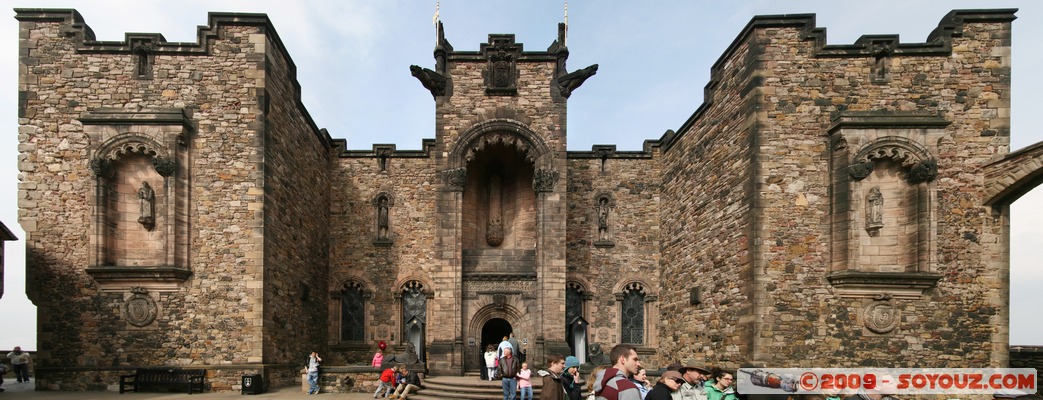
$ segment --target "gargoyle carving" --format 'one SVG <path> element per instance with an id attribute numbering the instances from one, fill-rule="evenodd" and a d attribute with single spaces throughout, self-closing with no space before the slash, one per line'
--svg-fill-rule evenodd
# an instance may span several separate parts
<path id="1" fill-rule="evenodd" d="M 584 81 L 595 74 L 598 68 L 598 64 L 594 64 L 585 68 L 572 72 L 560 77 L 557 79 L 559 86 L 561 95 L 566 98 L 569 98 L 572 92 L 583 84 Z"/>
<path id="2" fill-rule="evenodd" d="M 411 74 L 419 80 L 425 88 L 429 90 L 434 97 L 445 95 L 446 87 L 446 78 L 441 74 L 430 69 L 420 67 L 416 65 L 411 65 L 410 68 Z"/>

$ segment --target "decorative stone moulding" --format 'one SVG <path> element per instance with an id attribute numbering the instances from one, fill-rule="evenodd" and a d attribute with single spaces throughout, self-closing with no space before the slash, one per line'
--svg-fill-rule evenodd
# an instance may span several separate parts
<path id="1" fill-rule="evenodd" d="M 536 280 L 536 273 L 533 271 L 521 271 L 519 272 L 504 273 L 488 272 L 471 272 L 464 275 L 462 280 L 467 281 L 481 282 L 498 281 L 508 282 L 517 281 L 532 281 Z"/>
<path id="2" fill-rule="evenodd" d="M 522 136 L 508 132 L 491 132 L 483 135 L 474 140 L 464 156 L 464 159 L 467 163 L 473 161 L 477 155 L 489 145 L 502 144 L 516 149 L 525 155 L 526 161 L 536 163 L 540 156 L 539 150 L 533 146 Z"/>
<path id="3" fill-rule="evenodd" d="M 103 290 L 117 290 L 131 286 L 147 286 L 153 289 L 173 289 L 193 275 L 191 271 L 183 268 L 160 266 L 96 266 L 87 268 L 85 272 L 101 285 Z"/>
<path id="4" fill-rule="evenodd" d="M 559 177 L 559 173 L 557 171 L 545 169 L 537 169 L 534 174 L 533 183 L 534 190 L 537 192 L 553 192 L 553 187 L 556 183 Z"/>
<path id="5" fill-rule="evenodd" d="M 447 190 L 451 191 L 462 192 L 466 184 L 466 168 L 457 168 L 448 170 L 442 171 L 443 180 L 446 186 Z"/>
<path id="6" fill-rule="evenodd" d="M 486 59 L 486 70 L 484 71 L 485 89 L 487 95 L 502 96 L 513 96 L 517 94 L 517 61 L 523 50 L 522 45 L 515 42 L 515 34 L 491 34 L 487 44 L 482 44 L 480 52 Z"/>
<path id="7" fill-rule="evenodd" d="M 937 273 L 921 272 L 872 272 L 852 270 L 844 270 L 831 273 L 826 277 L 833 287 L 835 294 L 841 297 L 856 298 L 872 298 L 886 294 L 896 299 L 916 299 L 922 296 L 924 291 L 936 286 L 942 275 Z"/>

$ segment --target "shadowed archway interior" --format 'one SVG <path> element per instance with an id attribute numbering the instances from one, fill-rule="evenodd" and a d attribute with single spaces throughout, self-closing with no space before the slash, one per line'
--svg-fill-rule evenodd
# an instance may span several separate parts
<path id="1" fill-rule="evenodd" d="M 483 325 L 481 337 L 481 344 L 483 349 L 489 345 L 498 346 L 504 336 L 508 336 L 512 329 L 511 323 L 501 318 L 492 318 Z"/>

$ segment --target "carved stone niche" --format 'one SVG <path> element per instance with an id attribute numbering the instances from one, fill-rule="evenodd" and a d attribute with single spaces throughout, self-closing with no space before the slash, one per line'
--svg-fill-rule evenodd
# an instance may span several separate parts
<path id="1" fill-rule="evenodd" d="M 393 219 L 391 216 L 391 210 L 394 206 L 394 197 L 389 193 L 385 191 L 380 193 L 375 197 L 371 201 L 375 211 L 375 220 L 373 244 L 379 247 L 389 247 L 394 243 L 393 224 Z"/>
<path id="2" fill-rule="evenodd" d="M 84 132 L 89 138 L 89 159 L 86 165 L 94 177 L 94 196 L 90 202 L 93 217 L 87 233 L 91 236 L 90 259 L 86 271 L 105 291 L 123 291 L 137 287 L 149 290 L 170 290 L 178 288 L 191 274 L 189 266 L 189 239 L 186 234 L 191 211 L 187 198 L 189 190 L 190 161 L 188 147 L 192 132 L 191 119 L 183 109 L 122 109 L 98 108 L 80 117 Z"/>
<path id="3" fill-rule="evenodd" d="M 854 298 L 872 298 L 886 294 L 897 299 L 911 299 L 921 297 L 924 291 L 935 286 L 941 275 L 936 273 L 937 255 L 936 191 L 934 181 L 939 173 L 937 144 L 949 122 L 936 114 L 875 111 L 871 112 L 846 112 L 838 115 L 829 131 L 832 196 L 831 207 L 830 273 L 827 277 L 836 296 Z"/>

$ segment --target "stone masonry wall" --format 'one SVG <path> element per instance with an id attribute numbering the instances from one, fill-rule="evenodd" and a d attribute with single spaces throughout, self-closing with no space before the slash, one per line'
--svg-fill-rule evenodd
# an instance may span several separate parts
<path id="1" fill-rule="evenodd" d="M 261 371 L 273 388 L 293 383 L 308 351 L 321 351 L 328 365 L 367 364 L 378 340 L 389 341 L 389 353 L 402 351 L 402 287 L 419 281 L 428 297 L 425 361 L 433 373 L 462 373 L 466 339 L 480 335 L 482 318 L 504 317 L 528 340 L 529 359 L 539 365 L 547 352 L 564 352 L 565 282 L 578 281 L 590 296 L 584 315 L 593 327 L 589 340 L 607 349 L 620 340 L 620 295 L 627 284 L 639 282 L 646 296 L 645 340 L 638 344 L 647 368 L 690 358 L 710 365 L 947 367 L 1004 366 L 1008 361 L 1008 210 L 986 207 L 982 166 L 1009 152 L 1011 12 L 1002 10 L 949 14 L 927 44 L 906 47 L 875 35 L 853 45 L 829 46 L 809 16 L 756 17 L 714 66 L 704 105 L 678 130 L 640 152 L 613 152 L 604 163 L 596 151 L 566 153 L 566 100 L 556 92 L 554 54 L 522 53 L 517 64 L 517 95 L 489 95 L 485 89 L 487 62 L 472 51 L 447 54 L 447 94 L 436 97 L 436 139 L 417 151 L 387 151 L 383 169 L 379 151 L 345 151 L 315 126 L 300 102 L 294 66 L 266 17 L 215 14 L 197 44 L 165 44 L 158 35 L 136 35 L 129 43 L 97 42 L 75 11 L 19 10 L 19 221 L 26 233 L 28 297 L 38 306 L 37 388 L 43 390 L 107 390 L 132 368 L 161 365 L 207 368 L 211 390 L 236 390 L 240 374 Z M 827 279 L 838 256 L 829 251 L 845 232 L 833 232 L 833 187 L 829 131 L 839 116 L 854 113 L 935 115 L 951 123 L 936 144 L 937 176 L 919 186 L 929 192 L 909 215 L 930 226 L 906 242 L 931 252 L 914 265 L 942 278 L 920 297 L 889 300 L 900 316 L 896 329 L 881 333 L 866 328 L 867 297 L 840 297 Z M 84 269 L 100 266 L 91 258 L 97 181 L 90 167 L 95 144 L 79 119 L 101 108 L 183 110 L 190 120 L 178 160 L 178 184 L 177 213 L 177 240 L 188 240 L 188 259 L 174 261 L 193 272 L 184 282 L 143 282 L 157 306 L 155 322 L 140 327 L 127 323 L 123 312 L 132 284 L 99 284 Z M 464 193 L 451 190 L 442 171 L 469 166 L 463 153 L 486 134 L 527 136 L 543 152 L 532 168 L 560 174 L 550 191 L 534 192 L 533 206 L 536 259 L 537 281 L 463 281 L 462 261 L 465 221 Z M 365 296 L 365 339 L 341 341 L 339 290 L 349 281 L 361 283 Z M 596 197 L 611 197 L 608 243 L 597 242 Z M 377 196 L 389 196 L 389 241 L 377 241 Z M 107 187 L 125 200 L 111 212 L 134 213 L 136 182 Z M 147 76 L 139 76 L 135 46 L 151 46 Z M 124 167 L 153 177 L 147 157 L 127 157 Z M 145 249 L 134 257 L 157 258 Z M 130 248 L 131 236 L 114 247 Z M 528 190 L 521 180 L 511 188 Z"/>
<path id="2" fill-rule="evenodd" d="M 393 347 L 402 343 L 401 285 L 410 280 L 422 281 L 428 290 L 441 291 L 441 287 L 433 287 L 431 273 L 441 268 L 441 262 L 435 254 L 436 226 L 435 202 L 440 180 L 433 158 L 428 156 L 409 158 L 393 156 L 387 160 L 386 171 L 380 172 L 377 157 L 337 157 L 331 173 L 330 252 L 330 274 L 327 286 L 320 293 L 329 303 L 328 322 L 328 342 L 335 351 L 330 354 L 335 363 L 353 364 L 368 363 L 380 339 L 389 343 L 389 354 Z M 340 302 L 329 298 L 328 293 L 337 291 L 349 278 L 364 283 L 366 292 L 371 295 L 366 300 L 366 341 L 362 343 L 341 342 L 340 337 Z M 372 200 L 382 193 L 387 193 L 393 200 L 389 208 L 390 246 L 376 245 L 376 207 Z M 432 331 L 453 328 L 444 324 L 428 326 L 428 337 Z M 428 313 L 432 311 L 433 303 L 428 301 Z"/>
<path id="3" fill-rule="evenodd" d="M 754 145 L 753 124 L 749 119 L 749 98 L 739 90 L 748 84 L 752 51 L 747 43 L 739 43 L 729 58 L 727 70 L 720 72 L 718 89 L 709 93 L 706 101 L 712 104 L 688 130 L 679 132 L 682 137 L 663 151 L 663 190 L 661 226 L 662 240 L 660 330 L 660 354 L 672 356 L 673 360 L 661 359 L 663 363 L 690 358 L 718 362 L 748 354 L 754 332 L 752 327 L 753 295 L 750 291 L 750 229 L 755 213 L 751 190 L 752 149 Z M 690 294 L 694 287 L 699 291 L 701 304 L 690 305 Z"/>
<path id="4" fill-rule="evenodd" d="M 827 58 L 810 56 L 813 46 L 797 29 L 759 30 L 757 41 L 762 44 L 763 87 L 757 91 L 762 103 L 758 175 L 766 178 L 757 181 L 762 209 L 756 232 L 760 245 L 755 254 L 762 257 L 756 266 L 771 282 L 754 289 L 768 296 L 759 317 L 765 322 L 758 331 L 757 356 L 773 365 L 797 366 L 797 360 L 812 360 L 820 365 L 928 367 L 998 366 L 1005 362 L 1006 334 L 998 335 L 996 322 L 1007 314 L 1001 309 L 1006 293 L 999 261 L 1004 249 L 1002 219 L 984 206 L 980 166 L 1009 149 L 1010 22 L 964 22 L 961 35 L 952 38 L 952 55 L 893 56 L 889 61 L 890 81 L 870 84 L 871 57 Z M 822 279 L 829 261 L 825 243 L 835 239 L 823 228 L 829 217 L 827 199 L 830 188 L 819 183 L 829 181 L 823 133 L 833 115 L 841 111 L 922 111 L 939 114 L 951 123 L 939 144 L 938 176 L 932 184 L 939 203 L 926 205 L 937 226 L 937 236 L 928 239 L 937 244 L 940 257 L 934 271 L 945 275 L 936 289 L 930 289 L 918 300 L 894 301 L 902 316 L 897 329 L 885 335 L 863 330 L 862 311 L 868 300 L 838 298 L 829 294 L 830 286 Z M 807 346 L 793 346 L 793 341 L 802 339 Z M 879 349 L 901 349 L 897 355 Z M 790 332 L 811 332 L 794 338 Z"/>
<path id="5" fill-rule="evenodd" d="M 661 198 L 660 171 L 659 152 L 641 153 L 641 157 L 614 157 L 607 160 L 603 172 L 600 158 L 585 152 L 570 152 L 568 198 L 568 280 L 580 283 L 590 298 L 585 304 L 585 319 L 591 324 L 587 342 L 599 342 L 606 351 L 620 341 L 620 303 L 616 297 L 626 283 L 637 282 L 643 286 L 647 298 L 645 318 L 645 341 L 636 345 L 651 352 L 642 351 L 643 366 L 654 369 L 660 365 L 655 358 L 648 358 L 645 354 L 655 354 L 660 342 L 658 331 L 660 319 L 659 306 L 665 299 L 659 296 L 663 278 L 659 273 L 661 236 L 660 227 Z M 598 236 L 597 196 L 608 194 L 613 201 L 608 220 L 611 246 L 595 246 Z"/>
<path id="6" fill-rule="evenodd" d="M 1038 371 L 1043 369 L 1043 346 L 1010 346 L 1009 353 L 1010 360 L 1008 365 L 1012 368 L 1035 368 L 1037 371 L 1037 389 L 1043 382 L 1043 377 L 1039 376 Z"/>
<path id="7" fill-rule="evenodd" d="M 135 79 L 135 61 L 130 52 L 79 52 L 89 28 L 84 25 L 71 26 L 79 15 L 69 11 L 47 14 L 20 13 L 20 92 L 24 99 L 19 117 L 20 170 L 24 176 L 19 186 L 20 222 L 27 234 L 27 266 L 30 297 L 38 307 L 38 389 L 84 389 L 96 379 L 93 368 L 169 365 L 196 366 L 261 362 L 262 215 L 262 175 L 260 159 L 263 143 L 255 125 L 262 111 L 257 101 L 257 46 L 263 48 L 265 38 L 255 26 L 221 25 L 221 34 L 210 38 L 208 55 L 173 53 L 155 55 L 151 79 Z M 101 292 L 83 269 L 90 267 L 88 238 L 83 228 L 91 223 L 88 201 L 93 189 L 93 176 L 88 168 L 89 144 L 77 118 L 90 110 L 103 107 L 142 108 L 186 108 L 199 126 L 187 143 L 194 155 L 188 168 L 192 177 L 190 221 L 192 227 L 189 265 L 194 274 L 175 290 L 154 294 L 159 310 L 154 324 L 134 329 L 119 317 L 124 292 Z M 233 380 L 216 379 L 214 388 L 231 387 Z M 80 368 L 79 372 L 57 373 L 63 367 Z M 107 384 L 116 376 L 105 374 Z"/>
<path id="8" fill-rule="evenodd" d="M 288 364 L 286 368 L 275 369 L 265 376 L 269 385 L 280 386 L 291 385 L 297 377 L 296 368 L 300 368 L 311 351 L 319 351 L 323 357 L 328 357 L 326 349 L 317 347 L 327 341 L 327 284 L 329 268 L 330 196 L 329 176 L 331 171 L 327 135 L 318 130 L 301 104 L 295 77 L 295 67 L 278 40 L 267 39 L 263 91 L 259 88 L 255 94 L 267 101 L 266 120 L 259 117 L 257 123 L 265 123 L 262 134 L 265 140 L 264 165 L 264 309 L 263 313 L 264 341 L 263 360 L 264 364 Z"/>
<path id="9" fill-rule="evenodd" d="M 1003 258 L 1005 224 L 984 205 L 979 167 L 1008 150 L 1010 20 L 996 22 L 960 20 L 962 34 L 952 36 L 952 54 L 897 54 L 888 60 L 889 81 L 871 83 L 873 56 L 815 56 L 817 41 L 808 39 L 808 27 L 754 27 L 716 64 L 728 69 L 715 71 L 708 107 L 665 153 L 665 213 L 680 216 L 676 222 L 664 218 L 663 233 L 678 240 L 664 243 L 664 277 L 698 270 L 707 297 L 700 308 L 663 304 L 664 332 L 683 332 L 674 351 L 732 368 L 751 363 L 783 367 L 803 365 L 909 367 L 1003 365 L 1006 361 L 1006 286 Z M 940 283 L 917 300 L 895 300 L 902 319 L 891 333 L 877 334 L 864 329 L 862 313 L 869 299 L 838 298 L 824 278 L 829 272 L 829 215 L 828 129 L 835 114 L 847 111 L 933 112 L 952 122 L 939 144 L 938 176 L 931 184 L 939 201 L 927 208 L 937 226 L 937 236 L 931 238 L 939 261 L 931 272 L 944 274 Z M 666 283 L 664 292 L 680 295 L 687 287 Z M 729 215 L 750 215 L 748 220 L 723 217 Z M 698 165 L 685 165 L 684 160 L 702 160 Z M 739 132 L 713 130 L 723 125 Z M 740 94 L 747 98 L 721 101 Z"/>

